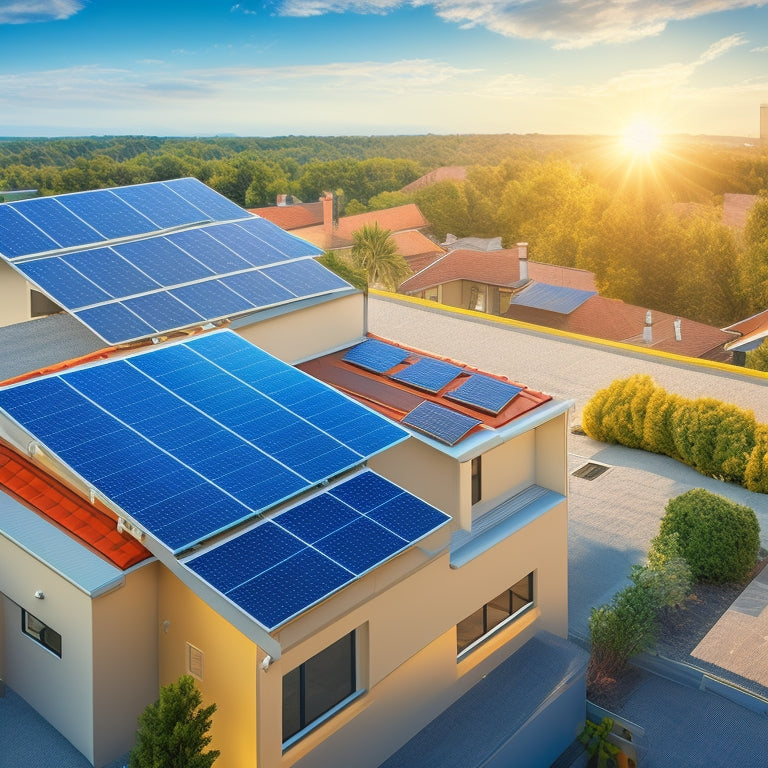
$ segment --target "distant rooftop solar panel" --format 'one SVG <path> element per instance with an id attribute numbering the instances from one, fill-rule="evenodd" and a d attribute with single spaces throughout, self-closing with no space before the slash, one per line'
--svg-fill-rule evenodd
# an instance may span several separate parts
<path id="1" fill-rule="evenodd" d="M 250 518 L 323 481 L 362 464 L 369 457 L 407 438 L 404 430 L 342 394 L 256 348 L 229 330 L 151 349 L 0 389 L 0 407 L 36 440 L 86 482 L 121 508 L 131 519 L 176 553 Z M 331 420 L 316 419 L 296 408 L 323 394 L 323 414 L 334 414 Z M 289 386 L 272 388 L 274 377 L 287 373 Z"/>
<path id="2" fill-rule="evenodd" d="M 534 282 L 512 298 L 510 303 L 514 305 L 525 306 L 549 311 L 561 314 L 570 314 L 583 304 L 590 297 L 596 295 L 596 291 L 580 289 Z"/>
<path id="3" fill-rule="evenodd" d="M 378 373 L 384 373 L 404 361 L 411 353 L 393 345 L 374 339 L 367 339 L 349 350 L 344 356 L 343 360 L 365 369 Z"/>
<path id="4" fill-rule="evenodd" d="M 445 394 L 447 399 L 477 408 L 495 415 L 508 405 L 517 394 L 522 391 L 522 387 L 514 385 L 480 374 L 473 374 L 455 389 Z"/>
<path id="5" fill-rule="evenodd" d="M 448 445 L 454 445 L 467 435 L 467 433 L 480 424 L 481 420 L 470 417 L 429 401 L 425 401 L 401 419 L 402 423 L 415 429 Z"/>
<path id="6" fill-rule="evenodd" d="M 365 470 L 217 545 L 184 561 L 187 567 L 270 631 L 284 624 L 448 523 L 450 517 L 369 470 Z"/>
<path id="7" fill-rule="evenodd" d="M 420 359 L 392 375 L 392 379 L 414 386 L 429 392 L 435 393 L 452 381 L 464 370 L 456 365 L 432 358 L 420 358 Z"/>

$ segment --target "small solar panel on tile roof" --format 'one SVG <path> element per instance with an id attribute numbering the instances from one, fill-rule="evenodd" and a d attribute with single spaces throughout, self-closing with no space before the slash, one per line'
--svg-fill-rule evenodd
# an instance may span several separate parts
<path id="1" fill-rule="evenodd" d="M 462 367 L 433 358 L 419 358 L 418 360 L 399 371 L 391 375 L 392 379 L 414 386 L 429 392 L 436 393 L 462 373 Z"/>
<path id="2" fill-rule="evenodd" d="M 51 453 L 175 553 L 259 513 L 323 481 L 360 464 L 369 457 L 407 438 L 407 433 L 387 419 L 261 350 L 230 331 L 217 332 L 0 389 L 0 407 Z"/>
<path id="3" fill-rule="evenodd" d="M 480 374 L 472 374 L 457 388 L 445 394 L 446 398 L 496 415 L 511 402 L 517 394 L 522 391 L 522 387 L 514 385 Z"/>
<path id="4" fill-rule="evenodd" d="M 401 423 L 411 427 L 440 441 L 449 445 L 454 445 L 475 427 L 482 423 L 481 420 L 462 414 L 445 407 L 429 401 L 424 401 L 401 419 Z"/>
<path id="5" fill-rule="evenodd" d="M 312 245 L 248 213 L 195 179 L 178 180 L 23 201 L 25 206 L 10 203 L 0 206 L 0 255 L 60 306 L 82 321 L 108 344 L 124 343 L 315 296 L 352 289 L 350 285 L 312 259 L 322 252 Z M 248 282 L 243 275 L 255 274 L 262 280 Z M 160 232 L 170 227 L 190 227 L 176 232 Z M 105 243 L 118 237 L 124 242 Z"/>
<path id="6" fill-rule="evenodd" d="M 450 517 L 371 471 L 365 470 L 316 495 L 185 561 L 187 567 L 270 631 L 275 629 L 406 549 L 448 523 Z"/>
<path id="7" fill-rule="evenodd" d="M 511 304 L 530 307 L 549 311 L 561 314 L 569 314 L 579 307 L 590 297 L 596 295 L 595 291 L 572 288 L 535 282 L 514 296 L 511 300 Z"/>
<path id="8" fill-rule="evenodd" d="M 410 353 L 403 349 L 376 339 L 369 338 L 349 350 L 343 357 L 344 361 L 351 363 L 365 369 L 378 373 L 384 373 L 406 360 Z"/>

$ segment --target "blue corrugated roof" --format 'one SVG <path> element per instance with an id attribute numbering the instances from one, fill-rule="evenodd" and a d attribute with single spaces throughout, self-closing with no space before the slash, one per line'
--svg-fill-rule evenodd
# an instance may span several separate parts
<path id="1" fill-rule="evenodd" d="M 556 286 L 543 283 L 534 282 L 514 297 L 510 303 L 516 305 L 529 307 L 568 315 L 583 304 L 590 296 L 597 295 L 595 291 Z"/>

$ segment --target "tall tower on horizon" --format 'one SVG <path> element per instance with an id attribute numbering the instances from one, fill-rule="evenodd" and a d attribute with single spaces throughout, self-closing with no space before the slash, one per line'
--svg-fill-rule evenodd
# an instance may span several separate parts
<path id="1" fill-rule="evenodd" d="M 763 141 L 768 141 L 768 103 L 760 104 L 760 139 Z"/>

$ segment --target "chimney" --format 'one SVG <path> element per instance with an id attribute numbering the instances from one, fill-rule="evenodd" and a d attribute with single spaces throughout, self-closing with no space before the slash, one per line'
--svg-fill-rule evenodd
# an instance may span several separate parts
<path id="1" fill-rule="evenodd" d="M 677 341 L 682 341 L 681 324 L 681 318 L 676 318 L 673 323 L 674 327 L 675 339 Z"/>
<path id="2" fill-rule="evenodd" d="M 287 204 L 287 195 L 285 194 L 278 194 L 277 197 L 277 205 L 280 206 L 286 206 Z"/>
<path id="3" fill-rule="evenodd" d="M 649 344 L 653 343 L 652 326 L 652 315 L 651 310 L 647 310 L 646 315 L 645 321 L 645 325 L 643 329 L 643 342 Z"/>
<path id="4" fill-rule="evenodd" d="M 519 277 L 520 281 L 529 281 L 528 264 L 528 242 L 522 242 L 517 244 L 519 261 Z"/>
<path id="5" fill-rule="evenodd" d="M 323 196 L 319 199 L 322 203 L 323 221 L 324 232 L 329 239 L 329 246 L 330 244 L 330 238 L 332 237 L 334 225 L 334 218 L 333 214 L 334 202 L 333 193 L 329 192 L 324 192 Z"/>

